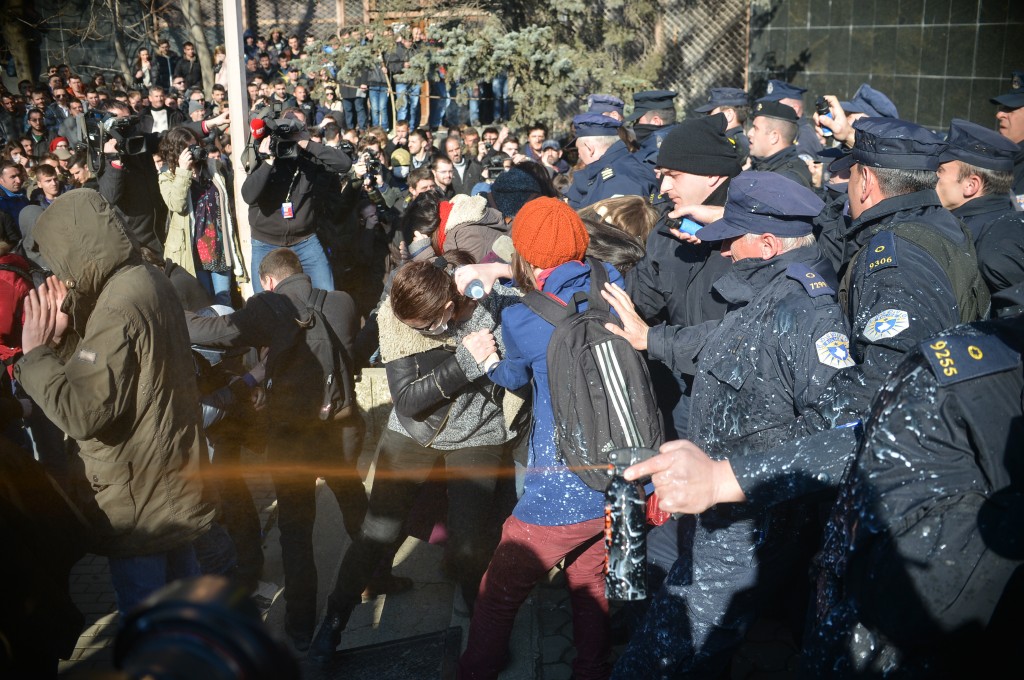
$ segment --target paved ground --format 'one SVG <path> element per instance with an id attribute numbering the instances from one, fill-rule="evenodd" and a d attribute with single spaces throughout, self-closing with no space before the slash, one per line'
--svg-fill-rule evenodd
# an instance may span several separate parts
<path id="1" fill-rule="evenodd" d="M 394 574 L 414 579 L 415 587 L 411 592 L 364 602 L 355 612 L 342 639 L 343 650 L 457 628 L 462 630 L 461 645 L 465 645 L 468 623 L 461 598 L 440 571 L 441 547 L 410 537 L 396 556 Z M 567 680 L 571 675 L 572 647 L 568 595 L 556 571 L 549 583 L 539 585 L 519 614 L 512 642 L 512 659 L 500 680 Z M 72 659 L 61 664 L 61 672 L 73 675 L 82 670 L 100 670 L 112 668 L 112 646 L 118 623 L 106 559 L 89 555 L 77 564 L 71 579 L 72 595 L 88 621 Z M 762 621 L 755 629 L 734 662 L 729 678 L 751 680 L 787 680 L 794 677 L 794 649 L 781 626 Z M 273 491 L 268 478 L 259 473 L 259 457 L 248 456 L 254 473 L 247 478 L 268 529 L 265 544 L 264 596 L 270 604 L 264 617 L 271 634 L 283 641 L 283 602 L 278 596 L 283 579 L 277 530 L 273 523 Z M 318 495 L 318 517 L 314 536 L 322 607 L 348 539 L 333 494 L 321 484 Z M 365 401 L 379 405 L 369 412 L 369 430 L 378 432 L 384 423 L 383 395 L 380 377 L 371 374 L 361 387 Z M 304 664 L 302 678 L 333 677 L 355 680 L 355 675 L 340 670 L 327 676 Z M 360 464 L 372 485 L 371 465 L 373 453 L 369 443 Z"/>

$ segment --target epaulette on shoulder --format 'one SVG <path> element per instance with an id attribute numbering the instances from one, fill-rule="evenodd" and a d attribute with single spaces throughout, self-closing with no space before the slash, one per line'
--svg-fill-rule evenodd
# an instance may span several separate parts
<path id="1" fill-rule="evenodd" d="M 870 240 L 863 255 L 866 262 L 867 274 L 869 275 L 886 268 L 898 266 L 894 234 L 889 231 L 881 231 Z"/>
<path id="2" fill-rule="evenodd" d="M 801 283 L 810 297 L 812 298 L 824 295 L 836 296 L 836 293 L 830 285 L 817 273 L 805 264 L 799 263 L 791 263 L 785 272 L 788 277 Z"/>
<path id="3" fill-rule="evenodd" d="M 919 346 L 940 385 L 949 385 L 1013 369 L 1020 366 L 1021 362 L 1020 354 L 1004 343 L 997 335 L 945 335 L 941 334 L 923 342 Z"/>
<path id="4" fill-rule="evenodd" d="M 603 168 L 600 174 L 601 179 L 607 181 L 611 179 L 615 176 L 615 170 L 610 166 Z"/>

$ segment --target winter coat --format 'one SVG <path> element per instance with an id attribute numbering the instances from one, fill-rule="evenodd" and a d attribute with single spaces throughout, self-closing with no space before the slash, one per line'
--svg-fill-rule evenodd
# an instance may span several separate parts
<path id="1" fill-rule="evenodd" d="M 510 225 L 506 223 L 501 212 L 493 208 L 488 207 L 486 198 L 482 196 L 472 197 L 464 195 L 457 195 L 452 200 L 453 208 L 444 227 L 443 253 L 458 249 L 471 253 L 477 263 L 490 253 L 495 241 L 502 235 L 510 233 Z"/>
<path id="2" fill-rule="evenodd" d="M 307 317 L 305 308 L 313 288 L 308 274 L 300 273 L 289 276 L 277 284 L 274 291 L 265 291 L 249 298 L 243 308 L 229 315 L 214 317 L 202 317 L 186 313 L 191 343 L 213 348 L 255 347 L 268 349 L 267 367 L 269 379 L 273 380 L 275 359 L 290 354 L 292 361 L 281 363 L 280 371 L 291 370 L 301 371 L 301 375 L 323 374 L 320 365 L 310 366 L 317 359 L 309 352 L 294 351 L 303 341 L 298 335 L 300 329 L 295 320 Z M 321 394 L 318 388 L 296 397 L 302 402 L 300 409 L 292 400 L 296 395 L 287 395 L 271 386 L 268 390 L 268 416 L 271 426 L 310 427 L 325 422 L 317 420 Z M 324 316 L 349 356 L 354 356 L 354 342 L 359 323 L 352 297 L 341 291 L 329 291 L 323 306 Z M 310 407 L 311 400 L 317 402 Z"/>
<path id="3" fill-rule="evenodd" d="M 488 374 L 494 383 L 515 390 L 533 381 L 533 421 L 529 449 L 528 467 L 524 482 L 524 492 L 512 513 L 523 522 L 547 526 L 557 526 L 573 524 L 602 517 L 604 513 L 604 495 L 589 487 L 559 459 L 555 438 L 554 418 L 548 380 L 547 349 L 555 327 L 524 305 L 520 305 L 504 311 L 500 325 L 506 352 Z M 570 261 L 552 270 L 544 282 L 543 291 L 567 303 L 576 292 L 588 292 L 590 284 L 590 266 L 578 261 Z M 610 282 L 622 286 L 622 277 L 612 266 L 604 264 Z"/>
<path id="4" fill-rule="evenodd" d="M 460 340 L 467 334 L 485 328 L 493 330 L 501 352 L 501 331 L 498 323 L 503 311 L 521 300 L 518 291 L 497 284 L 491 294 L 483 300 L 469 320 L 452 328 L 451 333 L 434 337 L 421 334 L 396 318 L 387 297 L 378 308 L 377 319 L 380 341 L 381 360 L 385 363 L 394 405 L 388 428 L 413 437 L 419 444 L 444 450 L 479 445 L 500 445 L 514 437 L 523 399 L 492 384 Z"/>
<path id="5" fill-rule="evenodd" d="M 830 516 L 819 557 L 813 633 L 805 638 L 804 677 L 879 677 L 882 662 L 887 676 L 908 678 L 959 677 L 1007 667 L 1016 660 L 1022 590 L 1018 587 L 1024 555 L 1020 549 L 1023 534 L 1021 441 L 1024 436 L 1022 353 L 1024 349 L 1024 316 L 959 326 L 920 342 L 879 389 L 865 421 L 863 441 Z"/>
<path id="6" fill-rule="evenodd" d="M 573 174 L 573 183 L 564 194 L 569 204 L 575 211 L 609 197 L 637 195 L 649 200 L 659 193 L 657 181 L 652 168 L 630 152 L 621 140 L 611 145 L 602 157 Z"/>
<path id="7" fill-rule="evenodd" d="M 112 556 L 135 556 L 170 550 L 193 541 L 207 529 L 215 511 L 200 474 L 201 459 L 207 456 L 188 334 L 181 308 L 169 280 L 158 270 L 143 263 L 116 214 L 97 192 L 79 188 L 60 197 L 41 215 L 32 232 L 36 244 L 54 272 L 70 289 L 64 305 L 71 319 L 61 347 L 40 346 L 29 351 L 15 367 L 16 378 L 49 419 L 79 444 L 80 476 L 74 480 L 78 499 L 95 529 L 95 552 Z"/>
<path id="8" fill-rule="evenodd" d="M 1024 214 L 1015 210 L 1013 201 L 1007 196 L 985 195 L 969 201 L 952 211 L 955 216 L 964 221 L 974 236 L 980 273 L 993 294 L 1024 281 Z"/>
<path id="9" fill-rule="evenodd" d="M 804 150 L 794 146 L 789 146 L 765 158 L 751 157 L 751 169 L 757 171 L 775 172 L 809 189 L 813 189 L 810 172 L 805 162 L 798 157 Z"/>
<path id="10" fill-rule="evenodd" d="M 194 210 L 191 197 L 192 174 L 179 169 L 173 172 L 168 170 L 161 173 L 158 179 L 161 196 L 168 209 L 168 222 L 167 237 L 164 243 L 164 257 L 173 261 L 192 275 L 196 277 L 196 261 L 193 253 L 195 238 Z M 240 239 L 233 222 L 231 206 L 231 195 L 224 177 L 214 162 L 209 162 L 208 167 L 218 192 L 221 221 L 221 231 L 220 238 L 223 246 L 225 259 L 237 281 L 248 281 L 248 271 L 244 263 Z"/>

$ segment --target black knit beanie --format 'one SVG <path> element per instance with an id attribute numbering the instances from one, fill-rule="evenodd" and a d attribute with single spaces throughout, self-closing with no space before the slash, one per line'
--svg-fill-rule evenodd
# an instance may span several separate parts
<path id="1" fill-rule="evenodd" d="M 662 142 L 656 162 L 657 167 L 698 175 L 734 177 L 742 171 L 741 165 L 734 142 L 725 135 L 727 123 L 725 116 L 720 113 L 712 116 L 689 118 L 674 126 Z"/>
<path id="2" fill-rule="evenodd" d="M 529 173 L 521 169 L 513 167 L 502 173 L 491 186 L 491 192 L 496 208 L 507 218 L 514 218 L 524 204 L 542 194 L 542 190 L 536 179 Z"/>

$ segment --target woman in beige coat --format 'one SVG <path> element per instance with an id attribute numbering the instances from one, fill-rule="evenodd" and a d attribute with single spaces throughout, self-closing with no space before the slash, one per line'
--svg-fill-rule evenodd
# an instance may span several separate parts
<path id="1" fill-rule="evenodd" d="M 218 303 L 231 304 L 232 273 L 238 281 L 246 280 L 246 268 L 242 259 L 239 239 L 233 223 L 229 189 L 215 161 L 196 159 L 192 149 L 203 148 L 195 132 L 183 125 L 169 130 L 160 145 L 160 154 L 169 167 L 159 175 L 159 188 L 163 199 L 168 208 L 168 232 L 164 247 L 164 255 L 197 278 Z"/>

